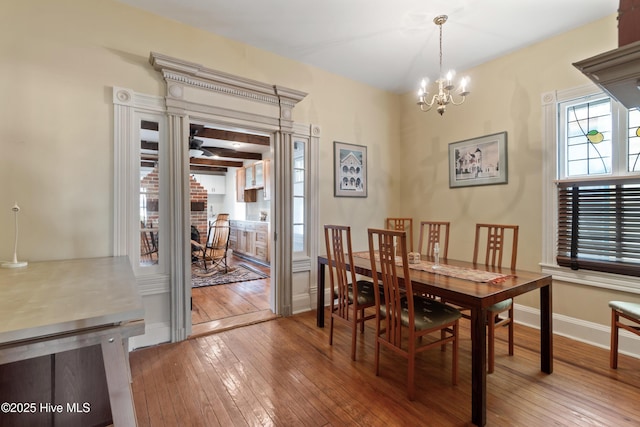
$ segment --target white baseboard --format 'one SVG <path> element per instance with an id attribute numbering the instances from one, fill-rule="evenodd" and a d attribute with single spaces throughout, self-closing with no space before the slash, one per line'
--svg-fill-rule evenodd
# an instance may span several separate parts
<path id="1" fill-rule="evenodd" d="M 311 301 L 314 301 L 313 307 L 315 307 L 315 299 L 312 300 L 310 294 L 299 294 L 301 295 L 296 295 L 292 297 L 292 314 L 296 314 L 312 310 Z"/>
<path id="2" fill-rule="evenodd" d="M 129 339 L 129 351 L 136 349 L 155 345 L 172 341 L 171 340 L 171 331 L 169 323 L 160 323 L 150 324 L 145 326 L 145 334 L 140 336 L 134 336 Z"/>
<path id="3" fill-rule="evenodd" d="M 553 333 L 559 335 L 605 349 L 609 350 L 610 346 L 611 329 L 609 325 L 603 325 L 574 318 L 559 314 L 553 314 Z M 522 324 L 536 329 L 540 329 L 540 310 L 526 306 L 515 304 L 514 309 L 515 323 Z M 640 359 L 640 337 L 627 331 L 620 330 L 619 337 L 619 353 Z"/>

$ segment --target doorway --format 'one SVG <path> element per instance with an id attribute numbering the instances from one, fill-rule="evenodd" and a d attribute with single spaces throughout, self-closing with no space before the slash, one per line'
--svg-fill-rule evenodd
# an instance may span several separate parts
<path id="1" fill-rule="evenodd" d="M 271 176 L 269 164 L 272 159 L 271 137 L 261 134 L 249 133 L 245 130 L 229 129 L 208 123 L 192 121 L 189 125 L 189 174 L 191 235 L 193 254 L 191 261 L 191 309 L 192 337 L 274 318 L 270 300 L 272 234 L 268 231 L 271 227 Z M 215 225 L 218 218 L 224 218 L 225 236 L 223 260 L 214 265 L 208 261 L 202 248 L 213 244 Z"/>

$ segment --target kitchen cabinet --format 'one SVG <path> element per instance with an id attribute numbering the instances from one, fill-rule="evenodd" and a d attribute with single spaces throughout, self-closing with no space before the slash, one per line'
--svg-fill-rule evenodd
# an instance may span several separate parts
<path id="1" fill-rule="evenodd" d="M 269 252 L 269 223 L 265 222 L 252 221 L 230 220 L 230 233 L 229 246 L 234 253 L 242 257 L 246 257 L 261 262 L 266 263 L 270 263 Z"/>
<path id="2" fill-rule="evenodd" d="M 270 160 L 265 160 L 263 161 L 264 165 L 264 169 L 263 171 L 264 175 L 264 179 L 263 196 L 264 200 L 271 200 L 271 193 L 270 170 Z"/>
<path id="3" fill-rule="evenodd" d="M 244 202 L 244 198 L 245 182 L 246 179 L 245 174 L 245 168 L 239 168 L 236 172 L 236 202 Z"/>
<path id="4" fill-rule="evenodd" d="M 205 188 L 208 194 L 226 194 L 226 176 L 224 175 L 195 174 L 194 177 L 198 183 Z"/>
<path id="5" fill-rule="evenodd" d="M 246 172 L 245 168 L 239 168 L 236 172 L 236 202 L 257 202 L 257 193 L 256 189 L 250 190 L 245 189 L 246 185 L 245 184 L 246 178 L 245 174 Z"/>
<path id="6" fill-rule="evenodd" d="M 264 167 L 264 161 L 259 161 L 249 166 L 245 167 L 245 189 L 259 189 L 264 187 L 265 178 Z"/>

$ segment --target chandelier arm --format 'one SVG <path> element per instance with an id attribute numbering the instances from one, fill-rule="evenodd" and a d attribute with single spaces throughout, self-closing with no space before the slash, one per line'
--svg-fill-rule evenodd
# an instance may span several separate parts
<path id="1" fill-rule="evenodd" d="M 460 105 L 464 103 L 466 99 L 465 95 L 464 97 L 463 95 L 461 99 L 459 102 L 455 102 L 455 101 L 453 97 L 454 96 L 450 96 L 450 103 L 454 105 Z"/>

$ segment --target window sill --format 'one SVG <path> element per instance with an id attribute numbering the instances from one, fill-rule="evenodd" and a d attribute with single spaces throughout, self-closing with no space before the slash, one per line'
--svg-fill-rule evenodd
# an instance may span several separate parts
<path id="1" fill-rule="evenodd" d="M 541 264 L 542 273 L 551 274 L 554 280 L 556 280 L 600 288 L 636 294 L 640 294 L 640 285 L 637 277 L 628 276 L 585 270 L 579 270 L 575 271 L 565 267 L 561 267 L 555 264 Z"/>

